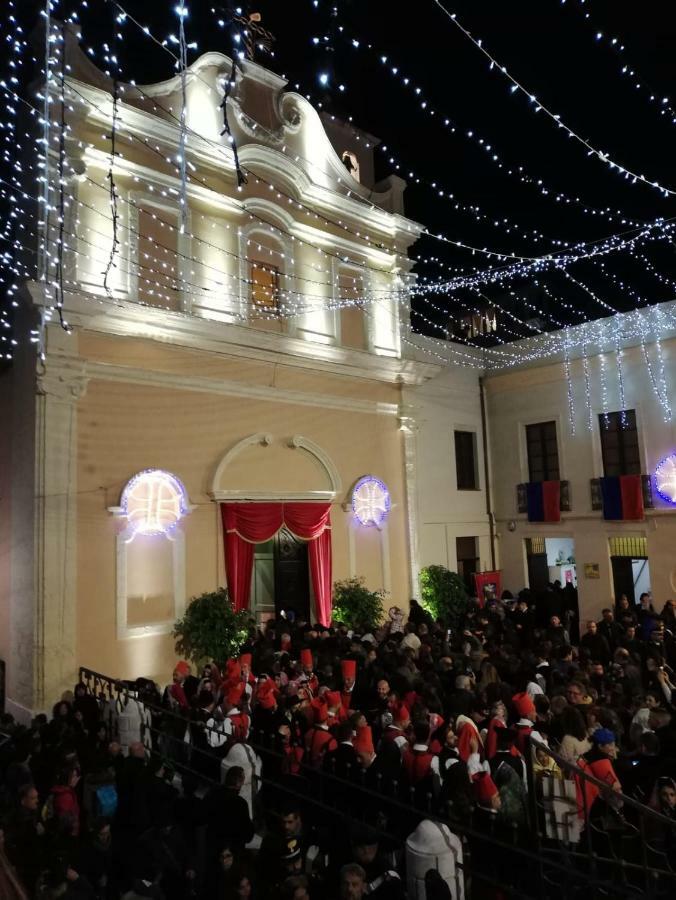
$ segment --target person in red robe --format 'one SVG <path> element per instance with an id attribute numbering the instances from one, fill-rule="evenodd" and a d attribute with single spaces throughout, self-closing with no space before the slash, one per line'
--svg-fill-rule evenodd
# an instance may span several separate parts
<path id="1" fill-rule="evenodd" d="M 314 695 L 317 693 L 319 685 L 318 679 L 314 672 L 314 664 L 312 652 L 308 647 L 300 650 L 300 661 L 305 682 Z"/>
<path id="2" fill-rule="evenodd" d="M 240 682 L 230 688 L 224 702 L 228 709 L 223 731 L 230 736 L 231 741 L 236 742 L 245 742 L 249 736 L 250 726 L 250 718 L 246 712 L 242 711 L 240 706 L 245 695 L 245 687 L 244 682 Z"/>
<path id="3" fill-rule="evenodd" d="M 329 727 L 333 729 L 347 719 L 347 714 L 342 702 L 341 694 L 336 691 L 328 691 L 323 695 L 326 701 L 328 710 L 328 718 L 327 723 Z"/>
<path id="4" fill-rule="evenodd" d="M 485 739 L 485 753 L 486 759 L 490 761 L 494 757 L 497 750 L 497 731 L 506 728 L 507 712 L 505 705 L 502 701 L 498 701 L 493 705 Z"/>
<path id="5" fill-rule="evenodd" d="M 316 768 L 321 767 L 325 753 L 336 749 L 337 743 L 333 735 L 329 730 L 328 721 L 328 707 L 324 698 L 315 698 L 310 705 L 313 713 L 314 721 L 305 738 L 306 757 L 309 764 Z"/>
<path id="6" fill-rule="evenodd" d="M 461 760 L 467 764 L 473 754 L 478 754 L 479 761 L 483 762 L 485 758 L 485 754 L 483 742 L 478 728 L 476 719 L 481 717 L 481 711 L 475 710 L 469 715 L 459 715 L 456 720 L 455 727 L 457 738 L 457 744 L 458 754 Z"/>
<path id="7" fill-rule="evenodd" d="M 172 683 L 168 688 L 167 693 L 172 704 L 177 706 L 182 710 L 187 710 L 189 706 L 188 700 L 184 688 L 185 679 L 191 674 L 190 664 L 186 661 L 179 661 L 175 666 L 172 678 Z"/>
<path id="8" fill-rule="evenodd" d="M 536 711 L 534 703 L 529 694 L 523 692 L 513 696 L 512 701 L 513 707 L 518 719 L 514 727 L 516 737 L 515 744 L 520 753 L 525 755 L 528 749 L 529 737 L 534 734 L 537 738 L 541 736 L 534 731 L 534 727 L 536 716 Z"/>
<path id="9" fill-rule="evenodd" d="M 368 769 L 375 759 L 375 751 L 371 727 L 367 725 L 362 725 L 357 727 L 356 733 L 353 739 L 353 746 L 359 758 L 360 763 L 364 769 Z"/>
<path id="10" fill-rule="evenodd" d="M 612 791 L 621 792 L 622 787 L 613 765 L 613 760 L 617 758 L 616 735 L 609 729 L 601 728 L 594 732 L 592 738 L 593 748 L 579 759 L 578 764 L 581 769 L 600 781 L 605 782 Z M 602 791 L 598 786 L 580 777 L 576 778 L 578 814 L 581 819 L 588 818 L 593 804 Z"/>
<path id="11" fill-rule="evenodd" d="M 403 751 L 402 758 L 403 769 L 406 775 L 408 783 L 411 787 L 415 787 L 427 780 L 431 780 L 432 772 L 432 762 L 435 755 L 430 751 L 428 743 L 429 728 L 427 723 L 419 722 L 414 727 L 414 742 L 412 746 L 406 746 Z"/>

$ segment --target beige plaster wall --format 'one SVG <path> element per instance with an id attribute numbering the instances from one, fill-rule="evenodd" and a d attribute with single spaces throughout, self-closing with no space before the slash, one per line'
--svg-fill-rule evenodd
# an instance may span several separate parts
<path id="1" fill-rule="evenodd" d="M 188 598 L 224 583 L 223 547 L 217 506 L 208 496 L 213 475 L 222 456 L 239 441 L 255 432 L 270 432 L 275 444 L 243 454 L 224 479 L 228 488 L 294 490 L 327 488 L 325 476 L 296 450 L 284 449 L 282 441 L 298 433 L 315 442 L 329 455 L 341 476 L 343 491 L 332 509 L 334 579 L 348 577 L 356 564 L 356 574 L 364 574 L 372 589 L 386 586 L 379 536 L 356 529 L 354 534 L 355 562 L 351 563 L 349 533 L 351 514 L 341 509 L 353 482 L 363 474 L 373 473 L 385 480 L 391 490 L 393 505 L 388 531 L 392 601 L 406 607 L 408 597 L 407 554 L 401 437 L 395 417 L 272 402 L 92 379 L 78 406 L 78 499 L 77 503 L 78 559 L 77 660 L 83 665 L 125 678 L 142 674 L 166 678 L 174 660 L 173 643 L 169 635 L 116 640 L 116 597 L 115 586 L 116 534 L 121 525 L 107 510 L 118 503 L 125 482 L 141 469 L 160 466 L 181 478 L 196 509 L 183 521 L 186 540 L 186 585 Z M 352 390 L 360 396 L 358 380 Z"/>
<path id="2" fill-rule="evenodd" d="M 646 511 L 645 522 L 606 522 L 601 512 L 591 510 L 590 479 L 604 475 L 597 417 L 604 409 L 601 382 L 601 363 L 606 371 L 607 411 L 621 409 L 615 352 L 589 356 L 590 393 L 593 421 L 591 434 L 587 427 L 583 361 L 577 358 L 570 363 L 576 427 L 574 435 L 570 431 L 566 379 L 563 364 L 554 363 L 491 376 L 486 380 L 494 476 L 493 487 L 504 586 L 518 592 L 527 582 L 524 539 L 532 536 L 571 537 L 575 543 L 581 617 L 600 617 L 601 609 L 613 600 L 614 594 L 608 539 L 615 536 L 647 536 L 651 585 L 656 606 L 661 609 L 666 599 L 676 595 L 676 510 L 654 493 L 655 509 Z M 569 480 L 573 510 L 562 514 L 562 522 L 545 524 L 528 523 L 526 514 L 517 514 L 516 484 L 529 481 L 524 427 L 531 422 L 556 420 L 561 479 Z M 676 427 L 674 417 L 667 423 L 652 387 L 650 377 L 640 346 L 622 350 L 626 407 L 636 410 L 642 473 L 652 474 L 659 460 L 676 449 Z M 676 339 L 661 341 L 666 381 L 672 405 L 676 380 Z M 598 564 L 599 578 L 585 578 L 584 565 Z M 655 367 L 656 350 L 650 343 L 647 349 Z M 507 526 L 512 520 L 516 524 L 513 532 Z"/>

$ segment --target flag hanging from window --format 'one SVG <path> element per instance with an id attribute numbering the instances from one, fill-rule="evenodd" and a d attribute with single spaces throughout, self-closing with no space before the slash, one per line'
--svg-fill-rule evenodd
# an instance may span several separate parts
<path id="1" fill-rule="evenodd" d="M 624 475 L 618 476 L 604 477 L 600 479 L 603 506 L 603 517 L 607 520 L 642 520 L 644 516 L 643 492 L 641 475 Z"/>
<path id="2" fill-rule="evenodd" d="M 526 486 L 527 492 L 527 504 L 528 520 L 532 522 L 560 522 L 560 481 L 529 482 Z"/>

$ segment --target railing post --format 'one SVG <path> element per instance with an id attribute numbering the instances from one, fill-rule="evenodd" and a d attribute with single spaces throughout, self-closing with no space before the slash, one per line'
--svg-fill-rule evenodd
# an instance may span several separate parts
<path id="1" fill-rule="evenodd" d="M 540 820 L 538 812 L 537 793 L 538 786 L 534 775 L 532 762 L 535 749 L 530 738 L 528 738 L 525 759 L 527 777 L 529 810 L 531 821 L 531 827 L 535 834 L 538 861 L 539 891 L 541 896 L 545 897 L 545 884 L 542 851 L 542 845 L 540 831 Z"/>

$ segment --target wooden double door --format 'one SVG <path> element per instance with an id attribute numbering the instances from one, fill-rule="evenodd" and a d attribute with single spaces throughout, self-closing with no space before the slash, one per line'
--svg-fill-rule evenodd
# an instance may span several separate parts
<path id="1" fill-rule="evenodd" d="M 295 618 L 302 617 L 310 622 L 310 582 L 308 558 L 308 544 L 296 538 L 284 527 L 275 537 L 273 550 L 274 562 L 274 580 L 275 614 L 278 619 L 283 612 L 288 615 L 290 611 Z"/>

